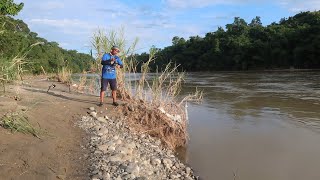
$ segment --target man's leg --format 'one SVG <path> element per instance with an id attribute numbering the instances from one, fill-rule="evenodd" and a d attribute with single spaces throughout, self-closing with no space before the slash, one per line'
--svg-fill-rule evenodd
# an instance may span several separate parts
<path id="1" fill-rule="evenodd" d="M 112 90 L 112 94 L 113 102 L 116 102 L 117 101 L 116 96 L 116 90 Z"/>
<path id="2" fill-rule="evenodd" d="M 113 104 L 114 106 L 118 106 L 116 94 L 117 90 L 117 84 L 116 79 L 112 79 L 111 81 L 110 79 L 110 87 L 112 91 Z"/>
<path id="3" fill-rule="evenodd" d="M 100 98 L 100 102 L 99 106 L 102 106 L 103 104 L 105 93 L 107 85 L 107 81 L 105 79 L 101 79 L 101 85 Z"/>
<path id="4" fill-rule="evenodd" d="M 101 90 L 100 93 L 100 103 L 102 104 L 104 100 L 105 93 L 106 92 Z"/>

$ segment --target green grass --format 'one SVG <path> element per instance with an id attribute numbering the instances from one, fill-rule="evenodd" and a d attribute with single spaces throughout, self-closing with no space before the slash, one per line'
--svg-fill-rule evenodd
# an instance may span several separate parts
<path id="1" fill-rule="evenodd" d="M 30 134 L 38 138 L 40 138 L 40 135 L 44 133 L 44 131 L 39 128 L 34 127 L 29 121 L 27 117 L 23 114 L 19 113 L 9 113 L 11 114 L 6 114 L 5 116 L 1 118 L 0 123 L 0 124 L 3 128 L 11 130 L 11 132 L 15 133 L 16 132 L 20 132 L 26 134 Z"/>

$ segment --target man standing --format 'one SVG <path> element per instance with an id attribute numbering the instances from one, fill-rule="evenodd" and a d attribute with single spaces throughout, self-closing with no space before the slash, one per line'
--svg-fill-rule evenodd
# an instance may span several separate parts
<path id="1" fill-rule="evenodd" d="M 113 104 L 114 106 L 118 106 L 119 104 L 117 103 L 116 96 L 117 85 L 116 76 L 116 68 L 123 68 L 123 64 L 121 60 L 117 55 L 120 51 L 118 47 L 117 46 L 113 46 L 111 49 L 110 53 L 105 53 L 102 58 L 101 64 L 103 65 L 102 70 L 101 86 L 100 97 L 100 102 L 99 106 L 102 106 L 105 94 L 106 89 L 108 84 L 110 84 L 110 88 L 112 91 Z"/>

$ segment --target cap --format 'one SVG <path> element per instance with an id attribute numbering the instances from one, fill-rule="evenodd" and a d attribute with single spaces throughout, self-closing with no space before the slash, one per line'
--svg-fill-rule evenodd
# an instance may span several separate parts
<path id="1" fill-rule="evenodd" d="M 120 50 L 119 47 L 114 45 L 114 47 L 113 45 L 111 49 L 113 50 L 114 49 Z"/>

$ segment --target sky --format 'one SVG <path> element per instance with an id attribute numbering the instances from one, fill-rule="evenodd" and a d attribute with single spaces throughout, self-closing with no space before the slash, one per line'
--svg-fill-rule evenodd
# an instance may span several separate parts
<path id="1" fill-rule="evenodd" d="M 62 47 L 69 50 L 73 49 L 85 53 L 89 53 L 91 46 L 91 38 L 94 32 L 98 29 L 103 29 L 107 32 L 120 30 L 123 27 L 128 46 L 136 38 L 140 39 L 136 48 L 137 53 L 147 52 L 153 45 L 158 48 L 162 48 L 172 45 L 172 37 L 177 36 L 187 39 L 191 36 L 197 36 L 204 37 L 206 33 L 216 31 L 219 26 L 223 27 L 227 24 L 233 23 L 234 17 L 239 17 L 244 19 L 249 23 L 255 16 L 260 16 L 263 25 L 267 25 L 273 22 L 279 22 L 280 18 L 292 16 L 302 11 L 311 11 L 320 10 L 320 0 L 14 0 L 15 3 L 23 2 L 25 4 L 23 10 L 15 17 L 22 20 L 27 23 L 31 31 L 38 33 L 38 37 L 42 37 L 50 41 L 55 41 Z"/>

